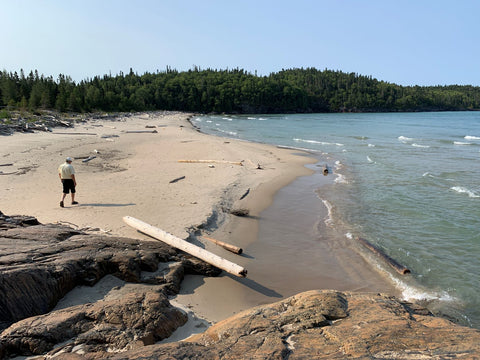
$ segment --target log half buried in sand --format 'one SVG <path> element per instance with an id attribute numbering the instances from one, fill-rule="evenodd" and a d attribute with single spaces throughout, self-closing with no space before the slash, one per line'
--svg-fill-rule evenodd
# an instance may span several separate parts
<path id="1" fill-rule="evenodd" d="M 242 161 L 238 162 L 229 161 L 219 160 L 178 160 L 179 163 L 210 163 L 229 164 L 243 166 L 243 162 Z"/>
<path id="2" fill-rule="evenodd" d="M 357 240 L 374 253 L 379 256 L 385 261 L 393 268 L 399 273 L 403 275 L 410 273 L 410 270 L 396 261 L 386 254 L 380 249 L 366 240 L 366 239 L 357 236 Z"/>
<path id="3" fill-rule="evenodd" d="M 141 232 L 160 240 L 173 247 L 183 251 L 236 276 L 241 277 L 246 277 L 247 273 L 246 269 L 236 264 L 218 256 L 206 250 L 188 242 L 158 228 L 130 216 L 126 216 L 122 218 L 125 223 Z"/>
<path id="4" fill-rule="evenodd" d="M 243 252 L 242 248 L 226 243 L 222 241 L 211 238 L 206 236 L 202 236 L 202 238 L 203 238 L 210 241 L 215 244 L 220 246 L 227 250 L 236 254 L 240 254 Z"/>

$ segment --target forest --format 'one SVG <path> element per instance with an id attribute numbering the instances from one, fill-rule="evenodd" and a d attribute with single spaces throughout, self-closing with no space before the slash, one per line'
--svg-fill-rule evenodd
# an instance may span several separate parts
<path id="1" fill-rule="evenodd" d="M 480 109 L 480 87 L 460 85 L 436 86 L 401 86 L 354 73 L 310 68 L 287 69 L 265 76 L 258 76 L 242 69 L 219 70 L 209 69 L 204 70 L 195 66 L 190 70 L 181 72 L 169 67 L 164 71 L 139 75 L 132 70 L 127 74 L 97 76 L 77 83 L 69 76 L 60 74 L 57 79 L 41 75 L 35 70 L 26 75 L 23 70 L 15 72 L 0 71 L 0 118 L 8 117 L 9 111 L 18 110 L 30 111 L 49 110 L 68 112 L 118 111 L 125 112 L 159 110 L 170 110 L 205 113 L 296 113 L 341 112 L 400 112 L 423 111 L 460 111 Z"/>

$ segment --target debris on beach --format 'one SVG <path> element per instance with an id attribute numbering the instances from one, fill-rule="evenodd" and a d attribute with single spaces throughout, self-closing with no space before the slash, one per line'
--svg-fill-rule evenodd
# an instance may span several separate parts
<path id="1" fill-rule="evenodd" d="M 123 220 L 125 223 L 143 233 L 161 241 L 175 248 L 183 251 L 233 275 L 240 277 L 246 277 L 247 273 L 246 269 L 230 261 L 186 241 L 160 229 L 133 217 L 124 215 Z"/>
<path id="2" fill-rule="evenodd" d="M 169 183 L 174 183 L 179 181 L 185 179 L 185 176 L 181 176 L 181 177 L 176 178 L 170 181 Z"/>
<path id="3" fill-rule="evenodd" d="M 232 209 L 234 210 L 230 210 L 230 214 L 241 217 L 244 217 L 249 215 L 249 210 L 247 209 Z"/>

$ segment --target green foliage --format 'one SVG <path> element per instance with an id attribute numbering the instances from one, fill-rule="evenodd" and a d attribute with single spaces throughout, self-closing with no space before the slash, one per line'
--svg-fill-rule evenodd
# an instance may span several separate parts
<path id="1" fill-rule="evenodd" d="M 0 110 L 0 119 L 10 119 L 11 117 L 11 116 L 10 112 L 4 109 L 2 110 Z"/>
<path id="2" fill-rule="evenodd" d="M 27 77 L 21 69 L 19 74 L 0 70 L 0 108 L 7 106 L 14 109 L 55 109 L 61 112 L 124 111 L 173 110 L 208 113 L 265 113 L 320 112 L 377 112 L 412 111 L 480 110 L 480 87 L 462 86 L 406 87 L 377 80 L 372 77 L 338 71 L 320 70 L 313 68 L 284 70 L 265 76 L 254 75 L 241 69 L 223 70 L 201 69 L 197 67 L 185 72 L 179 72 L 167 66 L 166 71 L 139 75 L 132 70 L 127 74 L 97 76 L 77 84 L 68 76 L 60 74 L 56 80 L 31 71 Z"/>

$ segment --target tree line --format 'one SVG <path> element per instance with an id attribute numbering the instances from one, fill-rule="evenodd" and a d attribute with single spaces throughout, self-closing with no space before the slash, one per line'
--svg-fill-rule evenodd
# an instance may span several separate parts
<path id="1" fill-rule="evenodd" d="M 326 112 L 456 111 L 480 109 L 480 87 L 452 85 L 448 86 L 401 86 L 354 73 L 311 68 L 287 69 L 265 76 L 258 76 L 242 69 L 219 70 L 194 68 L 181 72 L 168 67 L 164 71 L 139 75 L 132 70 L 127 74 L 97 76 L 77 83 L 69 76 L 60 74 L 57 79 L 38 74 L 38 71 L 31 71 L 27 76 L 22 69 L 18 72 L 0 71 L 0 107 L 3 113 L 9 110 L 28 110 L 53 109 L 61 112 L 128 111 L 169 110 L 208 113 L 291 113 Z"/>

